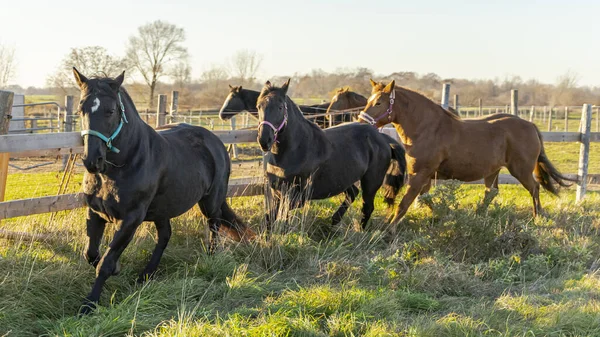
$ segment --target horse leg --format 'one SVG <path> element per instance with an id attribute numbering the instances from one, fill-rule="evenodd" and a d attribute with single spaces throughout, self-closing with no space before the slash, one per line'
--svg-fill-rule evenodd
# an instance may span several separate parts
<path id="1" fill-rule="evenodd" d="M 81 315 L 90 313 L 95 307 L 99 300 L 103 286 L 107 279 L 112 275 L 116 275 L 119 271 L 118 261 L 121 255 L 132 239 L 137 229 L 144 219 L 145 211 L 140 209 L 129 213 L 120 223 L 120 227 L 116 232 L 107 250 L 98 264 L 96 271 L 96 278 L 92 289 L 80 310 Z"/>
<path id="2" fill-rule="evenodd" d="M 517 165 L 511 163 L 508 167 L 509 171 L 528 191 L 532 197 L 533 203 L 533 217 L 535 217 L 543 211 L 540 201 L 539 196 L 539 190 L 540 184 L 534 178 L 532 172 L 533 172 L 533 168 L 530 169 L 520 161 Z"/>
<path id="3" fill-rule="evenodd" d="M 422 196 L 426 194 L 430 191 L 432 183 L 432 179 L 429 179 L 425 185 L 424 185 L 419 194 L 415 200 L 413 204 L 414 207 L 420 207 L 418 206 L 422 203 L 425 203 L 431 210 L 432 208 L 431 204 L 427 203 L 422 201 Z"/>
<path id="4" fill-rule="evenodd" d="M 350 188 L 345 191 L 345 198 L 341 205 L 338 209 L 334 214 L 332 218 L 332 227 L 337 225 L 339 223 L 346 212 L 355 199 L 358 194 L 359 190 L 354 184 Z"/>
<path id="5" fill-rule="evenodd" d="M 431 172 L 426 172 L 422 173 L 418 171 L 417 173 L 409 176 L 409 179 L 407 184 L 408 186 L 407 190 L 400 203 L 397 209 L 394 217 L 391 222 L 392 225 L 397 225 L 408 210 L 410 206 L 417 196 L 422 190 L 427 183 L 431 181 Z"/>
<path id="6" fill-rule="evenodd" d="M 267 201 L 267 212 L 265 215 L 265 222 L 266 226 L 265 230 L 268 237 L 272 229 L 272 224 L 277 220 L 281 201 L 280 197 L 271 189 L 269 188 L 270 193 L 270 197 Z"/>
<path id="7" fill-rule="evenodd" d="M 204 216 L 208 217 L 208 221 L 210 233 L 209 254 L 212 255 L 214 254 L 218 245 L 219 239 L 219 230 L 221 225 L 222 217 L 222 213 L 221 206 L 224 201 L 225 203 L 225 192 L 221 193 L 217 193 L 216 192 L 202 199 L 198 204 Z M 220 195 L 223 194 L 222 198 Z"/>
<path id="8" fill-rule="evenodd" d="M 160 220 L 154 221 L 155 226 L 157 230 L 158 241 L 152 254 L 149 262 L 142 273 L 139 276 L 137 282 L 141 283 L 148 280 L 152 278 L 157 268 L 162 256 L 171 236 L 171 226 L 169 218 L 164 220 Z"/>
<path id="9" fill-rule="evenodd" d="M 373 181 L 373 179 L 368 179 L 365 175 L 361 181 L 362 197 L 363 201 L 363 205 L 362 209 L 363 217 L 361 221 L 361 227 L 364 231 L 368 222 L 374 210 L 374 201 L 377 191 L 381 185 L 385 172 L 379 175 L 381 179 L 378 178 L 377 181 Z"/>
<path id="10" fill-rule="evenodd" d="M 98 214 L 88 207 L 87 212 L 86 224 L 87 228 L 87 234 L 89 238 L 88 246 L 86 251 L 85 256 L 88 262 L 95 268 L 98 264 L 100 260 L 99 247 L 103 234 L 105 227 L 107 221 Z"/>
<path id="11" fill-rule="evenodd" d="M 495 197 L 498 195 L 499 191 L 498 182 L 500 169 L 495 172 L 489 176 L 484 178 L 485 189 L 485 193 L 483 202 L 482 206 L 477 211 L 486 211 L 489 206 Z"/>

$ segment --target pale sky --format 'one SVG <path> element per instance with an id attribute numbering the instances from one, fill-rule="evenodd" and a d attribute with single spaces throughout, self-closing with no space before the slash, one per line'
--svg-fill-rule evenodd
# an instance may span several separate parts
<path id="1" fill-rule="evenodd" d="M 137 27 L 158 19 L 179 25 L 185 29 L 194 79 L 213 64 L 222 64 L 239 49 L 253 49 L 264 56 L 260 76 L 264 80 L 275 75 L 291 75 L 319 68 L 329 72 L 341 67 L 367 67 L 379 74 L 387 74 L 398 71 L 433 72 L 445 78 L 454 77 L 476 79 L 517 75 L 526 80 L 533 78 L 546 83 L 555 83 L 558 76 L 570 70 L 579 74 L 579 85 L 600 86 L 600 0 L 542 1 L 516 0 L 497 1 L 449 0 L 441 1 L 389 0 L 353 1 L 298 0 L 294 1 L 233 0 L 213 1 L 190 0 L 156 1 L 118 0 L 88 1 L 11 0 L 3 2 L 0 14 L 0 43 L 15 47 L 18 65 L 17 76 L 12 82 L 24 86 L 43 86 L 48 75 L 52 73 L 72 47 L 103 46 L 113 55 L 122 56 L 129 36 L 136 33 Z"/>

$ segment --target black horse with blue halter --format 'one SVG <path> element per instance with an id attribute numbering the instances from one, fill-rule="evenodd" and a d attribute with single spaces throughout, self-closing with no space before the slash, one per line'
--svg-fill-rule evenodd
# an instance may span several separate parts
<path id="1" fill-rule="evenodd" d="M 122 101 L 120 92 L 116 95 L 118 96 L 119 104 L 121 112 L 121 119 L 119 124 L 117 128 L 110 137 L 107 137 L 101 133 L 97 131 L 89 129 L 81 131 L 81 136 L 83 137 L 87 135 L 91 135 L 99 138 L 105 142 L 108 150 L 115 153 L 119 153 L 121 151 L 112 145 L 112 141 L 118 136 L 124 125 L 128 123 L 125 113 L 125 108 Z"/>

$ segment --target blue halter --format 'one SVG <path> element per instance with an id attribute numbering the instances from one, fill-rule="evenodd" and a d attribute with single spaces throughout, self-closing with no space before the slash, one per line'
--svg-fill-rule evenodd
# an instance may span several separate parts
<path id="1" fill-rule="evenodd" d="M 108 150 L 115 153 L 119 153 L 121 151 L 112 145 L 112 141 L 117 137 L 125 123 L 128 123 L 127 119 L 125 115 L 125 109 L 121 99 L 120 93 L 119 91 L 118 96 L 121 112 L 121 119 L 119 124 L 117 128 L 111 136 L 109 137 L 104 136 L 103 134 L 97 131 L 89 129 L 89 130 L 81 130 L 81 136 L 90 135 L 95 136 L 103 140 L 106 144 Z"/>

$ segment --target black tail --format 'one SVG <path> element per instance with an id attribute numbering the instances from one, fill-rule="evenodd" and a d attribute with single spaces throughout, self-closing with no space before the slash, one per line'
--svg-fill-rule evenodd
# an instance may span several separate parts
<path id="1" fill-rule="evenodd" d="M 558 191 L 553 182 L 557 183 L 559 186 L 566 187 L 571 186 L 570 182 L 578 182 L 577 178 L 566 177 L 559 172 L 550 161 L 545 152 L 543 142 L 542 136 L 537 126 L 536 129 L 541 145 L 541 150 L 538 158 L 536 167 L 534 170 L 534 175 L 543 188 L 555 195 L 558 195 Z"/>
<path id="2" fill-rule="evenodd" d="M 242 219 L 238 217 L 235 213 L 227 203 L 228 202 L 223 202 L 221 208 L 223 220 L 221 223 L 222 229 L 231 238 L 236 241 L 251 241 L 256 237 L 256 233 L 250 229 Z"/>
<path id="3" fill-rule="evenodd" d="M 406 167 L 405 150 L 403 146 L 394 139 L 386 134 L 381 134 L 386 137 L 392 151 L 392 158 L 382 186 L 383 187 L 384 201 L 389 207 L 393 207 L 395 199 L 401 189 L 404 185 L 405 179 Z"/>

